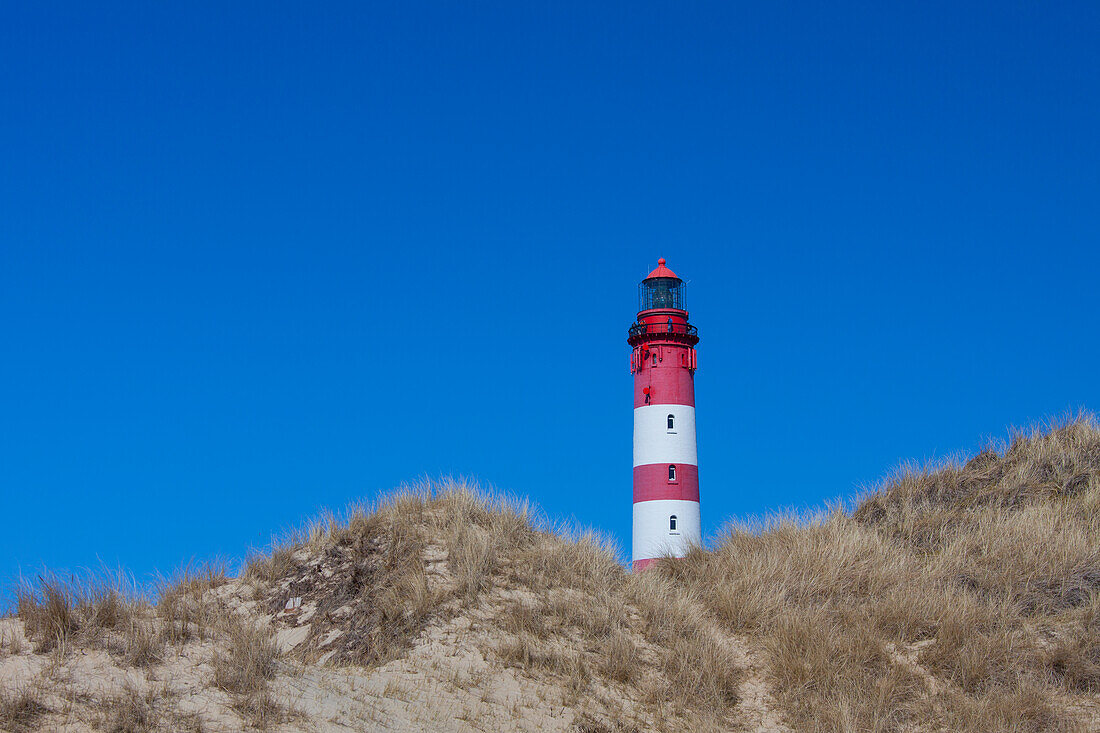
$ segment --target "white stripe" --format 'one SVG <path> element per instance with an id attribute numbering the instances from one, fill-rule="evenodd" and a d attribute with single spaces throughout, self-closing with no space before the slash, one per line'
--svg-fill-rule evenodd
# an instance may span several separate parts
<path id="1" fill-rule="evenodd" d="M 700 511 L 698 502 L 681 500 L 651 500 L 634 503 L 633 508 L 633 540 L 632 557 L 634 561 L 671 555 L 675 557 L 683 557 L 690 546 L 701 544 Z M 671 516 L 676 516 L 676 530 L 670 528 Z"/>
<path id="2" fill-rule="evenodd" d="M 695 418 L 695 408 L 687 405 L 665 404 L 638 407 L 634 409 L 633 466 L 660 463 L 665 463 L 697 465 Z M 673 429 L 668 430 L 668 415 L 673 415 Z"/>

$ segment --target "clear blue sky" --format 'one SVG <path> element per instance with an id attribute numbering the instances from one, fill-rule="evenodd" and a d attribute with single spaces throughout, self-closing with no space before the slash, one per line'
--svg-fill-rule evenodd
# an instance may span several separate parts
<path id="1" fill-rule="evenodd" d="M 1079 407 L 1100 407 L 1097 285 L 1100 269 L 1100 6 L 1094 3 L 863 3 L 808 7 L 794 3 L 209 3 L 33 3 L 8 4 L 0 24 L 0 573 L 121 563 L 141 579 L 195 557 L 238 556 L 309 515 L 426 475 L 463 474 L 529 497 L 551 516 L 598 527 L 630 545 L 632 396 L 626 330 L 634 315 L 636 284 L 662 255 L 689 284 L 689 305 L 702 337 L 696 390 L 704 532 L 714 533 L 725 520 L 850 495 L 900 462 L 978 448 L 983 436 Z"/>

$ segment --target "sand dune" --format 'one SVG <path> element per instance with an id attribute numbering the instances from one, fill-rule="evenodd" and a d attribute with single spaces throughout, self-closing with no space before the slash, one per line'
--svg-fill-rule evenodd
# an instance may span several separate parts
<path id="1" fill-rule="evenodd" d="M 377 506 L 321 517 L 230 579 L 219 567 L 196 568 L 162 584 L 150 602 L 134 598 L 110 578 L 43 578 L 21 589 L 17 615 L 0 620 L 0 728 L 7 730 L 271 730 L 610 731 L 681 730 L 795 731 L 1100 730 L 1100 429 L 1085 417 L 1014 436 L 974 457 L 934 467 L 907 468 L 888 478 L 851 513 L 841 511 L 731 526 L 713 545 L 634 576 L 626 572 L 598 537 L 550 530 L 526 507 L 454 482 L 399 490 Z"/>

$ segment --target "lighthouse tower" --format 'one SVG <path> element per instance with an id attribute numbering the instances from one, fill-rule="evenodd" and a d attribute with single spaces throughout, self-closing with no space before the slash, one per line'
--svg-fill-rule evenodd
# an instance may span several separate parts
<path id="1" fill-rule="evenodd" d="M 635 322 L 629 329 L 628 342 L 633 348 L 631 363 L 634 385 L 633 490 L 633 568 L 640 571 L 663 556 L 683 556 L 691 545 L 700 543 L 701 535 L 695 419 L 694 379 L 696 364 L 697 329 L 688 322 L 683 281 L 666 266 L 663 257 L 655 268 L 639 285 L 639 310 Z"/>

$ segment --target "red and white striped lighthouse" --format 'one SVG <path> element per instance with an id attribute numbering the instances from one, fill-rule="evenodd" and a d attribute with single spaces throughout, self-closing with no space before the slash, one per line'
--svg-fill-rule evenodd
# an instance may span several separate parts
<path id="1" fill-rule="evenodd" d="M 684 556 L 689 546 L 701 543 L 698 471 L 695 420 L 694 378 L 696 359 L 697 329 L 688 322 L 683 281 L 666 266 L 663 258 L 639 286 L 639 310 L 635 322 L 629 329 L 628 342 L 633 348 L 631 363 L 634 385 L 633 492 L 633 569 L 640 570 L 664 556 Z"/>

